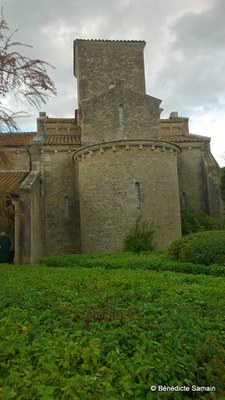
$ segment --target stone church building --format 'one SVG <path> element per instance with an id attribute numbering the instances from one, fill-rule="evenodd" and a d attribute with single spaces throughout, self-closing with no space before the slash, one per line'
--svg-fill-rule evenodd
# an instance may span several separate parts
<path id="1" fill-rule="evenodd" d="M 168 119 L 161 119 L 161 100 L 146 94 L 144 70 L 144 41 L 74 40 L 74 74 L 77 79 L 78 93 L 78 107 L 73 118 L 52 118 L 41 112 L 37 121 L 37 132 L 9 134 L 0 134 L 0 144 L 4 145 L 11 161 L 10 168 L 1 163 L 0 182 L 2 188 L 6 181 L 14 198 L 15 220 L 9 232 L 15 254 L 15 263 L 34 263 L 41 255 L 54 255 L 79 252 L 111 252 L 123 250 L 125 236 L 135 225 L 138 219 L 153 225 L 156 247 L 164 250 L 171 241 L 181 236 L 180 207 L 189 207 L 206 213 L 218 219 L 222 216 L 219 192 L 219 167 L 210 151 L 210 138 L 189 133 L 188 118 L 179 116 L 177 112 L 172 112 Z M 8 230 L 3 225 L 0 230 Z"/>

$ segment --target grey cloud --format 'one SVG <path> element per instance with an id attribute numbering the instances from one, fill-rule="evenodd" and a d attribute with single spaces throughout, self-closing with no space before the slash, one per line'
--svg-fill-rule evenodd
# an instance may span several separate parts
<path id="1" fill-rule="evenodd" d="M 224 67 L 225 25 L 223 21 L 225 13 L 225 0 L 147 0 L 116 0 L 112 1 L 100 0 L 2 0 L 5 17 L 12 29 L 19 28 L 15 39 L 33 45 L 33 49 L 24 49 L 30 57 L 43 59 L 55 66 L 55 70 L 49 69 L 49 73 L 55 82 L 58 90 L 58 96 L 52 99 L 43 107 L 50 116 L 72 116 L 77 105 L 76 100 L 76 81 L 73 75 L 73 40 L 77 38 L 102 39 L 138 39 L 145 40 L 147 44 L 145 52 L 146 85 L 147 93 L 163 100 L 162 106 L 165 110 L 163 115 L 167 116 L 169 112 L 175 110 L 184 115 L 194 115 L 198 112 L 203 113 L 211 109 L 221 108 L 225 96 L 224 89 Z M 35 130 L 36 110 L 31 110 Z"/>
<path id="2" fill-rule="evenodd" d="M 168 28 L 171 35 L 174 39 L 171 43 L 168 49 L 168 62 L 166 66 L 160 70 L 158 76 L 156 84 L 160 88 L 160 92 L 164 92 L 170 103 L 174 102 L 181 105 L 186 113 L 190 114 L 198 110 L 205 111 L 220 105 L 220 100 L 225 94 L 225 74 L 224 76 L 225 64 L 224 54 L 225 46 L 225 25 L 223 20 L 223 16 L 225 11 L 225 3 L 219 0 L 214 2 L 212 7 L 200 13 L 191 12 L 185 13 L 180 17 L 172 22 Z"/>
<path id="3" fill-rule="evenodd" d="M 175 34 L 176 38 L 173 47 L 175 50 L 179 50 L 182 54 L 185 53 L 193 54 L 196 52 L 204 53 L 221 51 L 221 46 L 225 47 L 225 26 L 224 22 L 225 8 L 225 2 L 222 0 L 216 0 L 212 7 L 201 13 L 191 12 L 186 13 L 172 24 L 171 25 L 172 34 Z"/>

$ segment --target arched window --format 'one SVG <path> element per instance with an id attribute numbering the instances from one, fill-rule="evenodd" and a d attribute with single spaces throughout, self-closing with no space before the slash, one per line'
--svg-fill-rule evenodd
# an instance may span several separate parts
<path id="1" fill-rule="evenodd" d="M 110 82 L 109 86 L 109 90 L 115 88 L 116 84 L 115 86 L 115 82 Z"/>
<path id="2" fill-rule="evenodd" d="M 68 218 L 69 218 L 69 198 L 70 197 L 66 196 L 64 198 L 64 207 L 65 217 Z"/>
<path id="3" fill-rule="evenodd" d="M 136 207 L 140 209 L 141 207 L 141 197 L 140 188 L 140 184 L 139 182 L 135 182 L 135 189 L 136 203 Z"/>
<path id="4" fill-rule="evenodd" d="M 182 192 L 182 207 L 185 208 L 187 207 L 187 197 L 186 192 Z"/>
<path id="5" fill-rule="evenodd" d="M 120 137 L 124 137 L 125 135 L 125 131 L 124 114 L 124 110 L 123 105 L 119 105 L 118 109 L 119 111 L 119 129 Z"/>

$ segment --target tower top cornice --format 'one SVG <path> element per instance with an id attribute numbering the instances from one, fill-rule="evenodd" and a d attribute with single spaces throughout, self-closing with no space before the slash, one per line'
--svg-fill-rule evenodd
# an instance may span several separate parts
<path id="1" fill-rule="evenodd" d="M 100 39 L 76 39 L 75 41 L 74 39 L 74 44 L 79 43 L 86 43 L 84 44 L 93 43 L 106 43 L 115 44 L 124 43 L 129 44 L 142 43 L 145 47 L 146 42 L 143 40 L 118 40 Z"/>

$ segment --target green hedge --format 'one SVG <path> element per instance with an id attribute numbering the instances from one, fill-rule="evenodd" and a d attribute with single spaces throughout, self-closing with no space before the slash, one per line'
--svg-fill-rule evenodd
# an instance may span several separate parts
<path id="1" fill-rule="evenodd" d="M 185 236 L 175 241 L 170 245 L 169 249 L 169 253 L 174 259 L 182 261 L 186 261 L 198 264 L 200 263 L 203 264 L 208 265 L 216 263 L 225 265 L 225 231 L 220 231 L 216 230 L 214 231 L 209 231 L 196 233 Z"/>
<path id="2" fill-rule="evenodd" d="M 225 266 L 217 264 L 207 266 L 202 264 L 196 264 L 189 262 L 183 262 L 172 260 L 165 251 L 164 253 L 157 252 L 141 253 L 137 254 L 126 252 L 121 253 L 105 254 L 75 254 L 60 256 L 44 257 L 39 260 L 39 264 L 51 267 L 59 267 L 66 268 L 64 267 L 79 268 L 77 267 L 91 268 L 100 267 L 106 269 L 145 269 L 159 271 L 166 271 L 187 273 L 196 274 L 206 274 L 218 276 L 225 276 Z"/>

